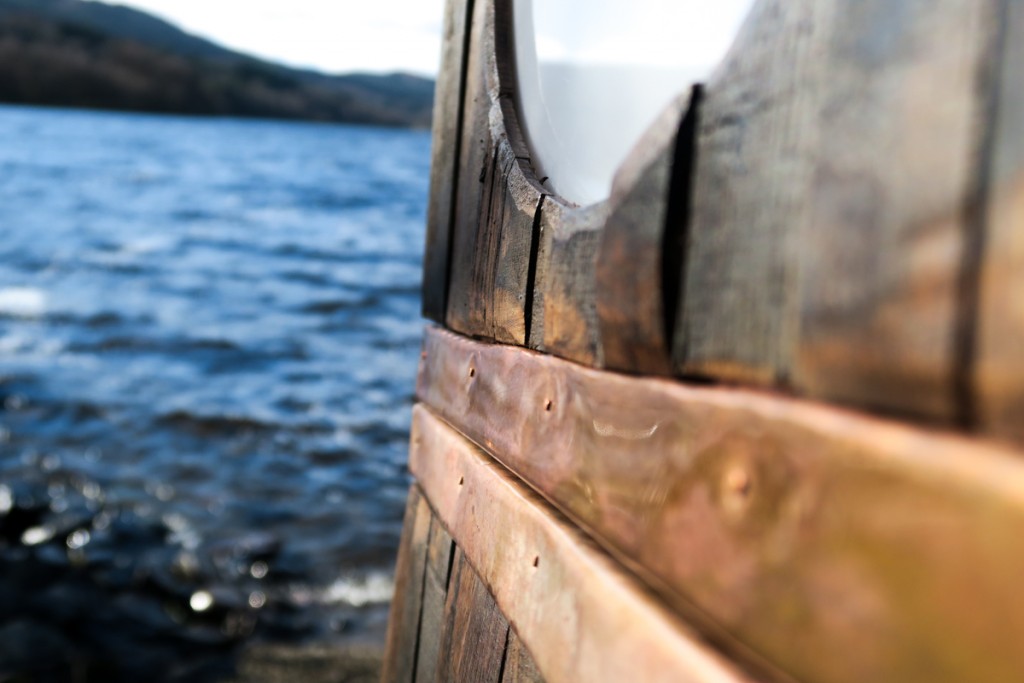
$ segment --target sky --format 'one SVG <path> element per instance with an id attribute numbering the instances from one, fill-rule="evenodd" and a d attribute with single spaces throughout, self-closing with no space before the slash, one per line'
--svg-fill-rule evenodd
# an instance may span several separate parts
<path id="1" fill-rule="evenodd" d="M 398 70 L 435 77 L 439 65 L 444 0 L 109 0 L 136 7 L 165 18 L 193 33 L 235 49 L 294 66 L 311 67 L 330 73 L 358 71 L 388 72 Z M 620 63 L 636 62 L 707 67 L 720 58 L 752 0 L 632 0 L 627 3 L 596 2 L 592 0 L 534 0 L 534 12 L 540 22 L 556 29 L 539 37 L 538 48 L 550 56 L 565 55 L 590 61 Z M 581 28 L 578 18 L 581 5 L 587 8 L 588 23 Z M 630 11 L 622 12 L 622 4 L 628 4 Z"/>
<path id="2" fill-rule="evenodd" d="M 220 0 L 107 0 L 141 9 L 166 19 L 190 32 L 237 50 L 293 66 L 310 67 L 330 73 L 361 71 L 383 72 L 402 71 L 431 76 L 436 76 L 439 62 L 444 0 Z"/>
<path id="3" fill-rule="evenodd" d="M 537 33 L 537 50 L 540 61 L 593 64 L 640 65 L 688 69 L 703 76 L 718 64 L 731 44 L 754 0 L 621 0 L 614 2 L 591 0 L 586 5 L 586 21 L 579 21 L 580 6 L 587 0 L 533 0 L 532 15 Z"/>

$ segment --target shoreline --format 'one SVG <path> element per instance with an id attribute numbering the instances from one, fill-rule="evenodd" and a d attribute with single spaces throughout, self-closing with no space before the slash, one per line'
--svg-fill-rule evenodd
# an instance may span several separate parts
<path id="1" fill-rule="evenodd" d="M 331 648 L 323 645 L 307 646 L 291 646 L 256 644 L 247 647 L 240 654 L 236 674 L 224 683 L 286 683 L 299 680 L 305 683 L 375 683 L 379 680 L 384 654 L 383 644 L 360 643 Z"/>

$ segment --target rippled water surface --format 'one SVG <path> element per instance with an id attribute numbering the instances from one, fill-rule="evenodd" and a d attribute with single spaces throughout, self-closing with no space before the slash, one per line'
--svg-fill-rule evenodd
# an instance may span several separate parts
<path id="1" fill-rule="evenodd" d="M 0 675 L 47 663 L 35 676 L 96 678 L 196 680 L 245 639 L 307 641 L 379 634 L 406 489 L 405 447 L 420 332 L 418 291 L 429 158 L 428 133 L 356 127 L 165 117 L 0 107 L 0 616 Z"/>

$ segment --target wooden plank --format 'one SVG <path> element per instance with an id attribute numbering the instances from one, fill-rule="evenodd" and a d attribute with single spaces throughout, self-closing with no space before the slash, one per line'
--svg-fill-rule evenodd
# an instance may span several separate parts
<path id="1" fill-rule="evenodd" d="M 542 288 L 543 316 L 534 322 L 544 351 L 591 366 L 600 366 L 603 362 L 596 294 L 596 265 L 598 248 L 609 208 L 607 202 L 579 209 L 548 196 L 542 205 L 540 218 L 543 262 L 538 261 L 538 279 L 535 288 Z"/>
<path id="2" fill-rule="evenodd" d="M 488 54 L 491 50 L 484 41 L 490 42 L 488 2 L 482 0 L 474 3 L 470 31 L 471 36 L 467 58 L 467 79 L 464 108 L 465 114 L 460 148 L 458 185 L 456 190 L 455 215 L 452 239 L 448 305 L 446 323 L 449 328 L 470 335 L 487 337 L 485 313 L 487 299 L 493 285 L 493 270 L 489 266 L 496 251 L 496 236 L 481 225 L 481 214 L 490 198 L 494 177 L 494 155 L 496 142 L 491 136 L 489 118 L 492 101 L 487 85 Z"/>
<path id="3" fill-rule="evenodd" d="M 501 683 L 545 683 L 543 678 L 532 657 L 513 629 L 509 634 Z"/>
<path id="4" fill-rule="evenodd" d="M 491 338 L 498 342 L 525 345 L 528 339 L 530 277 L 531 253 L 535 236 L 536 221 L 544 193 L 528 169 L 528 161 L 515 156 L 512 143 L 504 136 L 498 148 L 500 176 L 497 191 L 498 200 L 490 205 L 486 223 L 499 234 L 495 264 L 495 274 L 488 318 Z"/>
<path id="5" fill-rule="evenodd" d="M 762 0 L 755 5 L 733 49 L 705 87 L 698 128 L 693 199 L 674 349 L 678 373 L 759 384 L 773 384 L 785 378 L 792 363 L 798 306 L 796 240 L 802 226 L 816 146 L 816 79 L 823 76 L 816 47 L 826 13 L 836 0 Z"/>
<path id="6" fill-rule="evenodd" d="M 762 385 L 794 385 L 800 392 L 830 400 L 944 420 L 959 417 L 955 383 L 957 308 L 966 214 L 976 199 L 974 181 L 982 135 L 984 106 L 979 77 L 990 58 L 995 0 L 940 0 L 926 3 L 847 0 L 761 0 L 755 7 L 733 50 L 706 88 L 699 129 L 694 197 L 675 356 L 678 373 Z"/>
<path id="7" fill-rule="evenodd" d="M 984 135 L 987 85 L 981 76 L 990 66 L 996 22 L 993 12 L 1000 0 L 943 0 L 925 3 L 862 2 L 838 0 L 821 57 L 827 68 L 827 87 L 821 95 L 816 167 L 808 196 L 809 220 L 801 236 L 802 254 L 801 334 L 796 380 L 801 390 L 815 396 L 946 420 L 959 419 L 962 409 L 956 387 L 959 284 L 965 257 L 964 236 L 971 231 L 969 208 L 978 201 L 976 181 Z"/>
<path id="8" fill-rule="evenodd" d="M 510 36 L 511 6 L 491 0 L 478 0 L 475 4 L 468 68 L 466 103 L 467 116 L 462 141 L 457 199 L 447 326 L 466 335 L 525 345 L 527 337 L 529 274 L 536 216 L 543 192 L 530 167 L 528 152 L 515 114 Z"/>
<path id="9" fill-rule="evenodd" d="M 423 592 L 415 682 L 420 683 L 432 683 L 437 670 L 439 657 L 448 656 L 439 648 L 444 624 L 444 613 L 449 584 L 449 579 L 453 549 L 452 539 L 438 518 L 433 517 L 431 521 Z"/>
<path id="10" fill-rule="evenodd" d="M 456 553 L 453 571 L 453 584 L 445 608 L 446 623 L 442 641 L 442 651 L 445 655 L 439 659 L 436 680 L 442 683 L 499 683 L 509 630 L 509 626 L 490 593 L 459 549 Z"/>
<path id="11" fill-rule="evenodd" d="M 1004 32 L 999 41 L 1001 52 L 997 85 L 992 89 L 991 160 L 981 191 L 987 193 L 987 226 L 976 234 L 978 254 L 984 259 L 980 265 L 979 299 L 976 320 L 964 320 L 967 335 L 975 330 L 978 337 L 967 345 L 964 363 L 974 373 L 971 391 L 976 398 L 979 423 L 984 430 L 1020 442 L 1024 441 L 1024 289 L 1024 174 L 1024 22 L 1024 6 L 1019 2 L 1006 2 L 1000 22 Z"/>
<path id="12" fill-rule="evenodd" d="M 670 375 L 672 338 L 681 277 L 681 263 L 690 194 L 690 170 L 696 124 L 696 105 L 701 90 L 696 89 L 674 101 L 651 127 L 616 174 L 609 203 L 609 215 L 602 232 L 596 267 L 596 303 L 605 367 L 634 373 Z"/>
<path id="13" fill-rule="evenodd" d="M 446 0 L 441 62 L 436 86 L 432 127 L 432 148 L 431 177 L 427 219 L 427 231 L 423 287 L 423 315 L 439 323 L 444 323 L 447 306 L 448 264 L 453 215 L 454 188 L 458 185 L 458 168 L 456 164 L 460 154 L 465 78 L 464 66 L 468 19 L 473 4 L 472 0 Z"/>
<path id="14" fill-rule="evenodd" d="M 493 291 L 491 297 L 491 338 L 499 342 L 526 345 L 529 339 L 533 310 L 532 293 L 536 267 L 536 242 L 539 236 L 539 214 L 545 191 L 537 177 L 517 112 L 517 83 L 512 8 L 512 3 L 486 0 L 494 15 L 492 34 L 493 46 L 492 65 L 489 71 L 492 102 L 490 121 L 492 138 L 499 140 L 499 154 L 504 172 L 499 180 L 505 196 L 498 206 L 492 206 L 487 223 L 500 227 Z"/>
<path id="15" fill-rule="evenodd" d="M 529 649 L 545 679 L 551 683 L 643 681 L 653 683 L 680 681 L 733 683 L 749 680 L 698 640 L 614 562 L 582 536 L 580 532 L 463 437 L 430 414 L 422 405 L 415 408 L 410 466 L 461 549 L 493 596 L 497 605 Z"/>
<path id="16" fill-rule="evenodd" d="M 722 647 L 743 658 L 747 649 L 798 679 L 835 683 L 874 680 L 901 682 L 1007 681 L 1024 679 L 1024 596 L 1018 588 L 1024 567 L 1024 464 L 1018 451 L 796 400 L 737 389 L 692 387 L 662 380 L 633 378 L 595 370 L 523 350 L 481 345 L 433 328 L 428 331 L 417 395 L 437 414 L 490 452 L 597 537 L 616 557 L 646 577 L 657 592 Z M 422 484 L 451 529 L 462 529 L 431 487 Z M 546 676 L 552 678 L 539 649 L 526 641 Z M 482 529 L 504 529 L 503 524 L 480 520 Z M 531 632 L 509 614 L 520 635 Z"/>
<path id="17" fill-rule="evenodd" d="M 389 683 L 410 683 L 414 682 L 415 656 L 417 648 L 428 537 L 431 520 L 431 511 L 418 486 L 414 484 L 410 489 L 403 524 L 403 530 L 398 553 L 395 576 L 396 591 L 391 603 L 382 676 L 382 681 Z"/>

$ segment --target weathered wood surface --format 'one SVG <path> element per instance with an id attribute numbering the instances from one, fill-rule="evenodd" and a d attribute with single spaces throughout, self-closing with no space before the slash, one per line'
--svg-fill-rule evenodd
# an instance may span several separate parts
<path id="1" fill-rule="evenodd" d="M 449 31 L 473 30 L 446 47 L 446 61 L 465 46 L 465 80 L 441 93 L 438 106 L 462 112 L 436 132 L 425 312 L 466 335 L 538 349 L 585 365 L 786 388 L 819 399 L 951 423 L 1024 441 L 1024 149 L 1024 8 L 1014 0 L 938 0 L 929 3 L 846 0 L 761 0 L 697 108 L 677 100 L 623 164 L 608 202 L 579 209 L 544 191 L 533 171 L 514 109 L 509 0 L 449 3 Z M 1018 680 L 1024 678 L 1024 601 L 1016 587 L 1024 565 L 1024 465 L 1015 451 L 778 397 L 602 374 L 554 359 L 473 343 L 433 329 L 428 336 L 418 395 L 442 418 L 492 453 L 585 528 L 711 642 L 757 671 L 819 683 Z M 680 650 L 664 634 L 682 632 L 674 617 L 638 592 L 603 556 L 475 450 L 418 407 L 412 465 L 480 575 L 459 555 L 469 588 L 462 598 L 441 581 L 433 541 L 455 548 L 437 519 L 427 541 L 404 539 L 398 574 L 419 572 L 422 595 L 396 595 L 393 620 L 406 620 L 415 603 L 415 659 L 389 658 L 392 679 L 447 680 L 535 680 L 510 620 L 553 680 L 650 680 L 683 665 L 701 681 L 742 677 L 692 639 Z M 609 644 L 623 631 L 624 608 L 655 640 Z M 389 632 L 389 652 L 408 651 L 408 634 Z M 454 193 L 433 197 L 446 178 L 455 179 Z M 543 574 L 548 556 L 556 559 L 557 575 Z"/>
<path id="2" fill-rule="evenodd" d="M 661 596 L 726 649 L 736 640 L 799 680 L 841 683 L 869 680 L 954 682 L 1024 680 L 1024 595 L 1018 588 L 1024 565 L 1024 462 L 1017 451 L 804 402 L 740 390 L 688 387 L 671 381 L 629 378 L 517 349 L 475 343 L 433 328 L 428 333 L 417 394 L 438 415 L 485 448 L 586 528 L 622 561 L 646 576 Z M 454 534 L 495 533 L 512 525 L 511 518 L 484 518 L 442 499 L 441 485 L 463 474 L 454 459 L 427 472 L 414 445 L 414 470 Z M 483 577 L 522 561 L 517 548 L 478 563 Z M 527 638 L 540 623 L 521 623 L 509 614 L 548 677 L 545 655 Z M 453 515 L 467 514 L 480 531 Z"/>
<path id="3" fill-rule="evenodd" d="M 463 128 L 458 144 L 434 147 L 459 151 L 447 325 L 467 335 L 535 348 L 586 364 L 645 374 L 664 374 L 668 344 L 678 375 L 788 388 L 816 398 L 986 429 L 1019 438 L 1024 390 L 1020 332 L 1001 321 L 1019 318 L 1015 224 L 1016 130 L 1015 34 L 1016 6 L 1003 0 L 942 0 L 926 3 L 838 0 L 758 1 L 734 48 L 707 85 L 699 112 L 689 111 L 694 130 L 679 138 L 680 103 L 655 126 L 624 163 L 609 202 L 580 209 L 546 193 L 534 173 L 516 112 L 509 1 L 476 0 L 466 61 Z"/>
<path id="4" fill-rule="evenodd" d="M 445 627 L 442 639 L 443 656 L 439 659 L 436 680 L 440 683 L 500 683 L 509 632 L 509 625 L 484 583 L 466 560 L 460 548 L 456 553 L 453 570 L 452 585 L 445 608 Z"/>
<path id="5" fill-rule="evenodd" d="M 538 256 L 538 280 L 543 286 L 542 304 L 544 309 L 543 317 L 535 323 L 543 351 L 589 365 L 602 365 L 603 357 L 596 303 L 596 263 L 601 234 L 607 215 L 608 205 L 604 203 L 584 208 L 574 208 L 548 196 L 543 203 L 540 220 L 544 261 Z"/>
<path id="6" fill-rule="evenodd" d="M 945 420 L 957 419 L 960 409 L 956 388 L 958 297 L 969 208 L 976 199 L 975 177 L 985 122 L 986 65 L 991 62 L 997 0 L 944 0 L 928 3 L 856 2 L 852 0 L 763 0 L 757 4 L 732 52 L 706 87 L 698 139 L 693 211 L 689 234 L 682 307 L 676 338 L 676 362 L 680 373 L 760 384 L 794 384 L 800 392 L 827 399 Z"/>
<path id="7" fill-rule="evenodd" d="M 981 258 L 976 338 L 969 340 L 965 363 L 970 363 L 975 372 L 970 390 L 977 399 L 977 418 L 981 428 L 1024 443 L 1024 6 L 1019 2 L 1006 2 L 999 24 L 1003 29 L 1000 42 L 1002 60 L 992 103 L 991 142 L 992 158 L 981 190 L 987 193 L 987 230 L 978 236 L 976 247 Z"/>
<path id="8" fill-rule="evenodd" d="M 515 118 L 513 76 L 508 70 L 511 60 L 498 57 L 511 51 L 511 6 L 507 3 L 478 0 L 474 7 L 469 55 L 467 60 L 466 119 L 463 133 L 452 250 L 447 326 L 468 335 L 523 345 L 527 342 L 529 280 L 537 214 L 544 192 L 530 170 L 528 151 Z"/>
<path id="9" fill-rule="evenodd" d="M 763 0 L 756 4 L 731 53 L 705 88 L 697 134 L 693 200 L 675 341 L 676 368 L 684 374 L 771 385 L 787 373 L 792 360 L 797 305 L 795 240 L 801 225 L 813 163 L 815 137 L 813 92 L 818 56 L 812 47 L 822 25 L 820 15 L 833 0 Z"/>
<path id="10" fill-rule="evenodd" d="M 692 93 L 678 98 L 664 111 L 617 173 L 609 202 L 609 216 L 603 227 L 596 265 L 596 303 L 605 367 L 634 373 L 671 375 L 672 342 L 689 208 L 693 145 L 701 90 L 696 87 Z"/>
<path id="11" fill-rule="evenodd" d="M 460 151 L 465 83 L 464 61 L 466 57 L 467 27 L 473 4 L 472 0 L 448 0 L 446 4 L 441 62 L 436 86 L 432 126 L 432 153 L 430 190 L 427 219 L 427 232 L 423 286 L 423 316 L 442 324 L 446 317 L 450 242 L 453 219 L 453 202 L 458 181 Z"/>
<path id="12" fill-rule="evenodd" d="M 432 416 L 424 407 L 415 407 L 410 466 L 436 510 L 504 614 L 531 653 L 539 671 L 549 683 L 644 681 L 652 683 L 679 681 L 734 683 L 748 679 L 696 638 L 616 564 L 536 496 L 457 433 Z"/>
<path id="13" fill-rule="evenodd" d="M 694 149 L 679 148 L 671 115 L 654 128 L 624 165 L 609 203 L 579 210 L 549 195 L 536 219 L 545 194 L 533 173 L 515 114 L 508 38 L 508 2 L 481 0 L 477 3 L 469 52 L 455 224 L 448 326 L 465 334 L 533 347 L 587 364 L 645 373 L 664 373 L 665 346 L 674 339 L 675 368 L 682 374 L 768 385 L 790 385 L 809 395 L 948 421 L 965 413 L 963 327 L 964 239 L 972 230 L 969 207 L 976 202 L 985 112 L 986 68 L 994 59 L 995 0 L 944 0 L 938 5 L 866 5 L 845 0 L 760 1 L 732 53 L 707 86 Z M 692 216 L 687 216 L 687 182 L 666 193 L 670 168 L 695 164 Z M 677 264 L 674 246 L 686 235 L 685 260 Z"/>
<path id="14" fill-rule="evenodd" d="M 490 207 L 486 222 L 500 232 L 494 287 L 489 297 L 492 302 L 492 338 L 500 342 L 525 345 L 529 338 L 532 312 L 532 293 L 536 267 L 536 244 L 539 232 L 539 212 L 546 193 L 534 171 L 528 146 L 518 118 L 514 49 L 512 4 L 506 0 L 488 0 L 494 16 L 492 28 L 493 46 L 493 65 L 489 68 L 491 101 L 490 122 L 492 139 L 498 140 L 502 174 L 495 176 L 499 204 Z"/>
<path id="15" fill-rule="evenodd" d="M 395 576 L 396 590 L 391 604 L 382 677 L 383 683 L 412 683 L 415 679 L 415 667 L 422 602 L 422 594 L 428 541 L 432 515 L 427 502 L 417 486 L 413 484 L 408 497 L 397 561 Z"/>
<path id="16" fill-rule="evenodd" d="M 433 512 L 418 486 L 414 484 L 409 496 L 396 574 L 396 593 L 393 599 L 382 678 L 383 683 L 448 681 L 462 683 L 474 683 L 489 680 L 499 683 L 545 683 L 532 657 L 515 635 L 471 566 L 459 555 L 456 563 L 456 547 L 440 519 Z"/>
<path id="17" fill-rule="evenodd" d="M 964 238 L 982 227 L 971 220 L 971 207 L 978 202 L 977 176 L 983 164 L 987 103 L 997 24 L 994 10 L 1003 0 L 946 0 L 924 3 L 863 3 L 844 0 L 836 2 L 821 56 L 827 74 L 820 97 L 819 136 L 814 177 L 808 198 L 809 221 L 801 236 L 800 346 L 795 376 L 801 390 L 815 396 L 948 420 L 960 419 L 966 397 L 958 396 L 959 351 L 957 344 L 959 289 L 967 258 Z"/>
<path id="18" fill-rule="evenodd" d="M 487 336 L 486 303 L 493 280 L 493 262 L 497 249 L 497 235 L 487 229 L 480 218 L 488 196 L 488 188 L 493 185 L 495 141 L 492 137 L 489 119 L 492 99 L 488 89 L 488 70 L 493 64 L 486 53 L 493 52 L 493 35 L 490 29 L 492 16 L 489 0 L 479 0 L 474 3 L 470 27 L 470 40 L 466 63 L 466 85 L 463 129 L 461 138 L 452 237 L 448 303 L 446 323 L 449 328 L 468 335 Z"/>
<path id="19" fill-rule="evenodd" d="M 437 518 L 432 516 L 431 520 L 421 603 L 422 603 L 416 661 L 416 683 L 433 683 L 440 659 L 447 657 L 449 653 L 441 651 L 441 640 L 445 622 L 445 607 L 450 583 L 449 579 L 454 546 L 451 537 Z"/>
<path id="20" fill-rule="evenodd" d="M 527 343 L 530 311 L 528 298 L 532 284 L 530 280 L 532 248 L 538 232 L 537 221 L 543 194 L 539 185 L 523 173 L 522 160 L 515 157 L 511 144 L 504 137 L 499 145 L 492 198 L 486 217 L 487 228 L 499 234 L 494 271 L 494 281 L 489 293 L 490 309 L 488 319 L 490 330 L 489 338 L 499 342 L 522 345 Z"/>
<path id="21" fill-rule="evenodd" d="M 466 65 L 467 80 L 450 264 L 446 326 L 469 336 L 538 348 L 588 364 L 600 365 L 602 357 L 596 295 L 596 258 L 608 211 L 605 205 L 579 209 L 545 192 L 531 165 L 528 150 L 515 112 L 514 57 L 511 42 L 511 4 L 500 0 L 476 0 Z M 629 195 L 630 200 L 620 213 L 620 222 L 643 220 L 643 199 L 656 195 L 659 204 L 650 207 L 662 221 L 668 201 L 667 188 L 643 188 L 644 197 Z M 661 256 L 653 273 L 661 288 Z M 655 301 L 659 330 L 664 318 L 660 304 Z M 661 144 L 671 145 L 676 137 L 671 132 Z M 665 129 L 677 128 L 678 121 L 668 121 Z M 623 330 L 618 320 L 609 329 Z"/>
<path id="22" fill-rule="evenodd" d="M 531 655 L 514 630 L 510 630 L 507 645 L 502 679 L 502 683 L 544 683 L 544 680 Z"/>
<path id="23" fill-rule="evenodd" d="M 477 0 L 468 66 L 467 115 L 462 147 L 464 175 L 460 181 L 451 273 L 447 327 L 474 337 L 527 346 L 595 366 L 603 363 L 602 331 L 598 322 L 597 258 L 611 205 L 606 203 L 580 209 L 545 191 L 534 171 L 515 110 L 513 47 L 510 42 L 511 3 L 500 0 Z M 618 254 L 607 260 L 606 274 L 618 268 L 624 249 L 639 244 L 638 231 L 644 228 L 647 241 L 677 243 L 680 221 L 673 221 L 671 232 L 664 229 L 670 207 L 669 191 L 676 155 L 676 133 L 686 111 L 685 97 L 664 116 L 664 122 L 637 151 L 621 176 L 631 179 L 617 188 L 614 237 L 622 237 L 631 244 L 610 240 Z M 669 299 L 674 303 L 679 266 L 676 254 L 666 260 L 659 248 L 649 272 L 633 265 L 621 274 L 624 282 L 634 277 L 638 286 L 629 289 L 607 281 L 607 290 L 624 308 L 605 305 L 607 333 L 638 337 L 636 323 L 639 319 L 648 342 L 659 347 L 662 372 L 667 365 L 665 320 L 674 317 L 675 305 L 667 315 L 661 298 L 665 281 L 673 283 Z M 658 291 L 644 291 L 646 308 L 638 312 L 632 294 L 653 279 Z M 635 371 L 645 370 L 632 359 L 616 359 Z M 641 315 L 649 310 L 658 318 L 650 322 Z M 669 274 L 662 267 L 671 263 Z"/>

